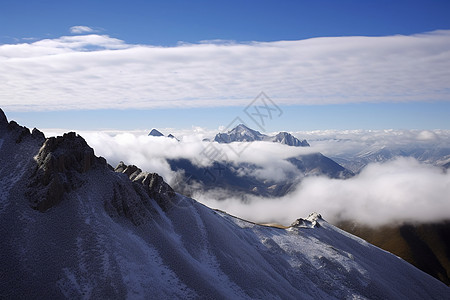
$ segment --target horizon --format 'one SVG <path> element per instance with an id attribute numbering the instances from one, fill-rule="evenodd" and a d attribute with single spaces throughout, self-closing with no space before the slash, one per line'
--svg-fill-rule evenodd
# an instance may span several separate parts
<path id="1" fill-rule="evenodd" d="M 423 130 L 450 129 L 448 114 L 450 110 L 450 23 L 448 2 L 402 1 L 391 3 L 362 4 L 356 1 L 309 3 L 303 1 L 275 3 L 268 1 L 224 4 L 195 1 L 188 5 L 180 2 L 176 4 L 135 1 L 120 6 L 115 1 L 90 3 L 84 1 L 73 3 L 17 1 L 0 5 L 0 66 L 4 71 L 0 76 L 0 105 L 9 117 L 28 127 L 76 130 L 141 130 L 153 128 L 173 128 L 179 130 L 199 127 L 211 130 L 229 126 L 237 117 L 261 132 L 287 131 L 336 130 Z M 248 113 L 262 91 L 277 109 L 277 118 L 267 118 L 263 128 Z"/>

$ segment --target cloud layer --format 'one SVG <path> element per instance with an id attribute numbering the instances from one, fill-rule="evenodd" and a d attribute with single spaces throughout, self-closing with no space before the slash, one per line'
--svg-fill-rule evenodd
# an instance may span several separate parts
<path id="1" fill-rule="evenodd" d="M 306 178 L 287 195 L 281 198 L 266 198 L 247 195 L 238 198 L 233 191 L 215 190 L 207 192 L 199 191 L 193 197 L 210 207 L 221 209 L 240 217 L 258 222 L 274 222 L 288 225 L 296 219 L 315 211 L 321 213 L 327 220 L 334 222 L 343 219 L 350 219 L 371 225 L 378 225 L 393 222 L 410 221 L 425 222 L 450 219 L 450 172 L 444 172 L 442 168 L 419 162 L 412 158 L 398 158 L 386 162 L 369 164 L 355 177 L 345 180 L 330 179 L 325 177 L 314 177 Z M 285 162 L 283 158 L 319 151 L 325 151 L 332 156 L 354 147 L 361 151 L 370 147 L 375 143 L 389 147 L 397 145 L 405 148 L 414 147 L 421 141 L 423 147 L 434 148 L 449 144 L 450 132 L 441 130 L 423 131 L 407 130 L 409 131 L 340 131 L 305 132 L 295 135 L 300 138 L 307 138 L 311 144 L 311 148 L 296 148 L 273 143 L 263 142 L 254 143 L 239 156 L 225 144 L 214 144 L 218 149 L 225 153 L 230 161 L 255 163 L 262 167 L 255 175 L 262 179 L 284 180 L 295 172 L 290 164 Z M 172 132 L 183 141 L 179 142 L 169 138 L 148 137 L 145 132 L 126 133 L 82 132 L 87 141 L 95 150 L 96 154 L 106 157 L 110 164 L 115 165 L 121 160 L 128 164 L 134 164 L 149 172 L 158 172 L 171 184 L 176 178 L 166 161 L 167 158 L 187 158 L 205 166 L 209 163 L 208 158 L 200 154 L 209 144 L 200 140 L 211 133 L 194 127 L 191 131 Z M 346 144 L 341 147 L 337 145 L 341 142 Z M 162 130 L 165 134 L 170 131 Z"/>
<path id="2" fill-rule="evenodd" d="M 245 105 L 262 90 L 275 99 L 278 104 L 326 104 L 373 101 L 419 101 L 450 100 L 448 85 L 450 81 L 450 30 L 445 30 L 408 36 L 360 37 L 329 37 L 292 41 L 238 43 L 206 41 L 198 44 L 180 44 L 174 47 L 157 47 L 149 45 L 135 45 L 104 35 L 91 34 L 47 39 L 29 43 L 0 45 L 0 97 L 2 101 L 2 108 L 14 111 L 38 110 L 155 108 L 160 107 L 199 107 L 233 105 Z M 82 26 L 76 26 L 71 29 L 73 33 L 89 33 L 93 29 Z"/>
<path id="3" fill-rule="evenodd" d="M 305 217 L 312 212 L 320 212 L 328 221 L 335 222 L 345 220 L 354 220 L 364 224 L 376 226 L 396 222 L 432 222 L 450 219 L 450 173 L 445 173 L 439 168 L 424 164 L 410 158 L 398 158 L 385 163 L 376 163 L 368 165 L 361 173 L 351 179 L 343 180 L 332 179 L 324 177 L 311 177 L 304 179 L 294 192 L 281 198 L 265 198 L 247 195 L 245 203 L 240 199 L 228 195 L 222 190 L 195 193 L 194 198 L 209 206 L 223 210 L 240 217 L 258 222 L 268 223 L 272 222 L 288 225 L 300 217 Z"/>

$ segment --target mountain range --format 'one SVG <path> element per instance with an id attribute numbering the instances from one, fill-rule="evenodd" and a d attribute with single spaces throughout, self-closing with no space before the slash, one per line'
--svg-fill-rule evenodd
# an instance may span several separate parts
<path id="1" fill-rule="evenodd" d="M 174 183 L 174 189 L 184 194 L 191 195 L 195 191 L 199 192 L 218 188 L 228 190 L 229 194 L 242 195 L 249 193 L 255 195 L 267 197 L 280 197 L 285 195 L 301 181 L 304 177 L 321 175 L 333 178 L 348 178 L 354 175 L 352 172 L 346 169 L 329 158 L 319 153 L 313 153 L 295 156 L 285 160 L 293 165 L 296 171 L 290 173 L 287 179 L 281 182 L 275 180 L 261 179 L 256 175 L 262 170 L 262 166 L 252 163 L 239 163 L 216 161 L 212 161 L 210 166 L 207 167 L 199 166 L 187 159 L 181 158 L 167 160 L 171 170 L 180 174 Z"/>
<path id="2" fill-rule="evenodd" d="M 158 174 L 145 172 L 135 166 L 121 163 L 115 168 L 111 167 L 104 158 L 98 157 L 81 136 L 74 133 L 68 133 L 58 137 L 47 138 L 37 129 L 29 130 L 13 121 L 9 122 L 0 109 L 0 298 L 43 298 L 47 299 L 82 298 L 232 299 L 278 298 L 292 299 L 448 299 L 449 287 L 401 259 L 333 226 L 315 213 L 284 228 L 255 224 L 209 208 L 174 191 Z"/>
<path id="3" fill-rule="evenodd" d="M 161 133 L 161 132 L 156 129 L 152 129 L 148 135 L 148 136 L 161 137 L 165 137 L 165 135 Z M 171 138 L 172 138 L 178 141 L 179 141 L 174 135 L 170 134 L 166 137 Z"/>
<path id="4" fill-rule="evenodd" d="M 331 158 L 346 168 L 356 173 L 357 173 L 363 168 L 370 163 L 377 162 L 383 162 L 388 161 L 397 157 L 411 157 L 416 159 L 421 162 L 447 168 L 446 166 L 450 165 L 450 146 L 425 146 L 416 145 L 388 146 L 382 144 L 380 145 L 375 145 L 369 146 L 361 151 L 356 153 L 342 153 Z"/>
<path id="5" fill-rule="evenodd" d="M 239 124 L 234 128 L 230 130 L 226 133 L 219 133 L 215 136 L 214 141 L 221 143 L 244 142 L 262 141 L 266 141 L 284 144 L 291 146 L 302 147 L 306 147 L 310 146 L 306 140 L 301 140 L 301 141 L 289 133 L 287 132 L 281 132 L 274 136 L 270 136 L 263 134 L 258 131 L 249 128 L 243 124 Z"/>

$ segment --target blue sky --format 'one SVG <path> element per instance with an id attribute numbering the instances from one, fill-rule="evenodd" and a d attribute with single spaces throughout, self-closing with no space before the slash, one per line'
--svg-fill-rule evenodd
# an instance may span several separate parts
<path id="1" fill-rule="evenodd" d="M 0 106 L 9 117 L 31 127 L 81 129 L 142 129 L 156 127 L 184 128 L 194 126 L 213 128 L 228 125 L 235 117 L 249 117 L 242 112 L 262 90 L 284 111 L 281 117 L 268 121 L 265 130 L 363 129 L 436 129 L 450 129 L 448 114 L 450 110 L 450 53 L 450 1 L 442 1 L 149 1 L 1 1 L 0 6 L 0 67 L 4 70 L 0 76 Z"/>

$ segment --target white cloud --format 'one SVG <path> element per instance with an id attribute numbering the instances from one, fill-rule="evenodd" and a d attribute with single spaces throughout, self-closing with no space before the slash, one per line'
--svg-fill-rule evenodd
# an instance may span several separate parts
<path id="1" fill-rule="evenodd" d="M 372 164 L 368 166 L 358 175 L 353 178 L 345 180 L 340 180 L 323 177 L 311 177 L 304 179 L 294 192 L 282 198 L 266 198 L 247 195 L 245 203 L 223 190 L 218 191 L 200 192 L 194 193 L 194 198 L 211 207 L 220 209 L 237 216 L 258 222 L 273 222 L 288 225 L 298 218 L 307 216 L 310 212 L 319 212 L 327 221 L 336 222 L 342 220 L 354 220 L 364 224 L 375 226 L 395 222 L 432 222 L 450 219 L 450 173 L 445 173 L 439 168 L 420 163 L 410 158 L 399 158 L 390 162 Z"/>
<path id="2" fill-rule="evenodd" d="M 212 163 L 210 155 L 206 154 L 205 149 L 217 150 L 219 154 L 216 158 L 222 158 L 235 163 L 249 163 L 256 164 L 262 168 L 253 175 L 261 179 L 270 179 L 276 181 L 285 180 L 297 170 L 283 159 L 317 151 L 309 148 L 288 147 L 280 144 L 267 142 L 257 142 L 250 144 L 240 155 L 228 144 L 202 142 L 203 133 L 195 127 L 193 132 L 184 136 L 177 136 L 183 141 L 179 142 L 173 139 L 161 137 L 150 137 L 141 132 L 130 133 L 84 132 L 79 132 L 87 141 L 89 145 L 95 149 L 96 155 L 104 156 L 114 167 L 121 160 L 128 164 L 134 164 L 147 171 L 160 173 L 170 184 L 174 179 L 175 173 L 171 171 L 166 159 L 186 158 L 202 166 L 206 166 Z"/>
<path id="3" fill-rule="evenodd" d="M 95 30 L 87 26 L 73 26 L 70 28 L 70 32 L 74 34 L 88 33 L 92 33 L 96 31 Z"/>
<path id="4" fill-rule="evenodd" d="M 429 101 L 438 100 L 449 101 L 448 83 L 450 79 L 450 30 L 407 36 L 361 37 L 329 37 L 295 41 L 257 42 L 242 44 L 230 42 L 224 43 L 210 42 L 195 44 L 183 44 L 173 47 L 156 47 L 149 45 L 135 45 L 104 35 L 95 34 L 65 37 L 12 45 L 0 45 L 0 95 L 3 109 L 14 111 L 23 110 L 112 109 L 171 107 L 195 107 L 245 105 L 263 90 L 279 104 L 320 104 L 376 101 Z"/>
<path id="5" fill-rule="evenodd" d="M 396 130 L 390 129 L 388 130 L 330 130 L 302 131 L 294 132 L 294 135 L 306 139 L 318 151 L 326 155 L 336 157 L 352 157 L 370 151 L 384 148 L 409 150 L 410 149 L 427 149 L 450 148 L 450 130 L 443 130 L 439 129 L 433 130 Z"/>
<path id="6" fill-rule="evenodd" d="M 342 219 L 353 219 L 371 225 L 377 225 L 398 221 L 412 221 L 423 222 L 450 218 L 450 172 L 444 173 L 441 168 L 419 162 L 411 158 L 399 158 L 383 163 L 371 163 L 354 177 L 346 180 L 331 179 L 324 177 L 312 177 L 304 179 L 291 193 L 281 198 L 267 198 L 245 195 L 245 203 L 231 191 L 218 190 L 195 193 L 194 198 L 211 207 L 221 209 L 243 218 L 259 222 L 273 222 L 289 224 L 297 218 L 306 216 L 313 211 L 319 212 L 328 220 L 333 222 Z M 231 161 L 255 163 L 262 167 L 254 175 L 261 179 L 269 179 L 283 181 L 295 175 L 295 171 L 285 158 L 327 149 L 338 152 L 347 151 L 346 145 L 339 148 L 340 141 L 362 150 L 376 143 L 392 146 L 397 145 L 408 148 L 422 141 L 424 146 L 431 148 L 444 144 L 449 145 L 450 130 L 420 131 L 416 130 L 394 131 L 389 130 L 371 131 L 339 131 L 305 132 L 295 135 L 313 140 L 327 139 L 331 141 L 337 137 L 337 142 L 326 145 L 311 142 L 311 148 L 302 148 L 290 147 L 274 143 L 263 142 L 253 143 L 239 157 L 225 144 L 213 144 L 225 153 Z M 96 155 L 104 156 L 114 167 L 121 159 L 127 164 L 134 164 L 146 171 L 159 173 L 171 184 L 176 178 L 166 161 L 167 158 L 187 158 L 207 165 L 208 159 L 200 153 L 209 144 L 200 142 L 207 131 L 200 128 L 192 128 L 191 130 L 175 131 L 168 129 L 160 129 L 164 134 L 173 133 L 182 141 L 178 142 L 173 139 L 147 136 L 147 132 L 80 132 L 95 150 Z"/>

